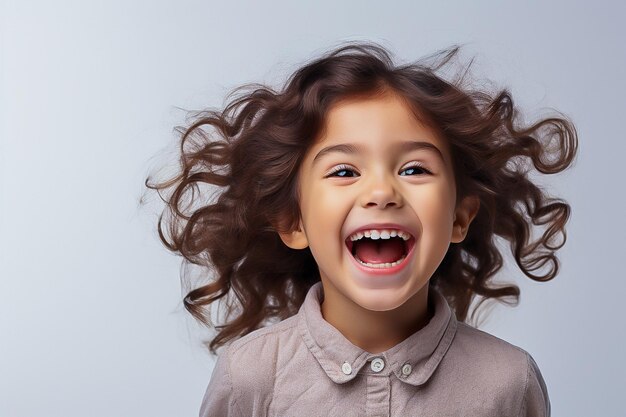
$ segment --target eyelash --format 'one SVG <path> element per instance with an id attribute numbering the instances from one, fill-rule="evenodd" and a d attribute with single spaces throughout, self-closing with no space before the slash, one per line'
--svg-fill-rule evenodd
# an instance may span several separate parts
<path id="1" fill-rule="evenodd" d="M 342 164 L 334 168 L 331 172 L 326 175 L 326 178 L 330 177 L 334 177 L 336 173 L 343 171 L 350 171 L 354 172 L 349 166 Z M 404 171 L 412 168 L 415 169 L 420 169 L 426 173 L 426 175 L 431 175 L 432 173 L 419 163 L 415 163 L 406 167 L 401 171 Z M 352 177 L 338 176 L 336 177 L 343 178 L 350 178 Z"/>

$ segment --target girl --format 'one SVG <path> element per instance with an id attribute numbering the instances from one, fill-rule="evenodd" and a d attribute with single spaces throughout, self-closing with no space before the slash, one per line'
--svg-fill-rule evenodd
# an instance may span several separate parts
<path id="1" fill-rule="evenodd" d="M 168 199 L 170 240 L 164 236 L 161 215 L 158 226 L 162 242 L 190 262 L 212 269 L 214 278 L 190 290 L 184 299 L 185 308 L 199 321 L 219 331 L 207 346 L 218 357 L 200 409 L 200 416 L 550 416 L 548 391 L 536 362 L 527 351 L 469 325 L 468 312 L 472 300 L 512 298 L 520 300 L 517 285 L 496 286 L 490 282 L 503 264 L 495 237 L 507 239 L 520 270 L 534 281 L 549 281 L 559 272 L 555 251 L 564 244 L 570 205 L 549 197 L 528 177 L 527 159 L 543 174 L 559 173 L 572 164 L 577 150 L 577 131 L 567 118 L 549 117 L 526 127 L 517 124 L 517 110 L 507 89 L 493 95 L 463 86 L 463 77 L 448 82 L 437 74 L 459 51 L 458 45 L 408 65 L 395 66 L 388 51 L 376 43 L 347 43 L 298 69 L 280 91 L 259 85 L 229 103 L 223 111 L 200 112 L 191 127 L 181 130 L 182 173 L 169 180 L 149 187 L 159 190 L 176 186 Z M 227 305 L 225 324 L 217 326 L 211 318 L 211 305 L 220 299 Z M 217 199 L 199 201 L 199 185 L 223 187 Z M 547 225 L 539 240 L 530 241 L 531 225 Z M 531 273 L 548 262 L 554 265 L 545 275 Z M 560 232 L 564 242 L 553 243 Z M 547 147 L 553 137 L 557 146 Z"/>

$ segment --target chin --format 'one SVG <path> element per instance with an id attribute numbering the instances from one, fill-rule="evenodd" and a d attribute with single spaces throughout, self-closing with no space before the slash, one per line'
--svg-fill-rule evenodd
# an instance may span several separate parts
<path id="1" fill-rule="evenodd" d="M 365 295 L 360 302 L 353 300 L 363 308 L 372 311 L 382 312 L 394 310 L 402 306 L 406 301 L 399 298 L 396 291 L 391 289 L 387 290 L 366 290 L 369 294 Z"/>

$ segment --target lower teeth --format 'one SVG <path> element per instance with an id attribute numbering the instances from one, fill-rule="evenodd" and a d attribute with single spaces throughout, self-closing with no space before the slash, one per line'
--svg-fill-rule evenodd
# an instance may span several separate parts
<path id="1" fill-rule="evenodd" d="M 358 258 L 358 256 L 354 255 L 355 259 L 361 264 L 372 268 L 376 268 L 380 269 L 393 267 L 398 265 L 404 260 L 406 256 L 404 255 L 399 259 L 398 260 L 393 262 L 394 263 L 379 263 L 375 264 L 364 262 Z"/>

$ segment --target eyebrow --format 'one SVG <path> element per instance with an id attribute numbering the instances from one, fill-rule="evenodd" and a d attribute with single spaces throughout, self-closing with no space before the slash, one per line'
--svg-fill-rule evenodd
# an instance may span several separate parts
<path id="1" fill-rule="evenodd" d="M 358 154 L 363 153 L 364 148 L 360 145 L 351 143 L 343 143 L 341 144 L 334 145 L 323 148 L 314 158 L 312 164 L 313 165 L 324 156 L 334 152 L 337 152 L 347 154 Z M 445 162 L 442 152 L 433 143 L 422 141 L 405 141 L 396 145 L 395 148 L 403 152 L 409 152 L 415 150 L 428 150 L 434 152 L 445 164 Z"/>

